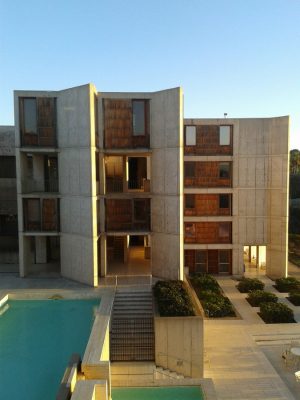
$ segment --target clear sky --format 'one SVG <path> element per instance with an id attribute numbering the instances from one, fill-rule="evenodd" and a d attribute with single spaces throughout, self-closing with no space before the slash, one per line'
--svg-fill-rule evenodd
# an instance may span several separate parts
<path id="1" fill-rule="evenodd" d="M 13 89 L 58 90 L 90 82 L 94 83 L 99 91 L 153 91 L 178 86 L 183 86 L 185 98 L 185 117 L 222 117 L 225 111 L 229 117 L 262 117 L 290 115 L 290 148 L 300 148 L 300 0 L 79 0 L 0 0 L 0 125 L 13 124 Z"/>

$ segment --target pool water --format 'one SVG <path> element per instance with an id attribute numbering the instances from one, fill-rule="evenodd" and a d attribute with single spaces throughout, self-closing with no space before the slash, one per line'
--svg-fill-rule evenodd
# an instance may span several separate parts
<path id="1" fill-rule="evenodd" d="M 9 301 L 7 309 L 0 317 L 0 397 L 12 400 L 20 399 L 25 400 L 51 400 L 55 399 L 64 372 L 72 353 L 78 353 L 83 355 L 92 327 L 94 310 L 99 304 L 100 300 L 91 300 L 17 300 Z"/>
<path id="2" fill-rule="evenodd" d="M 199 386 L 175 386 L 173 387 L 151 387 L 129 388 L 112 388 L 112 400 L 203 400 L 204 398 L 202 390 Z"/>

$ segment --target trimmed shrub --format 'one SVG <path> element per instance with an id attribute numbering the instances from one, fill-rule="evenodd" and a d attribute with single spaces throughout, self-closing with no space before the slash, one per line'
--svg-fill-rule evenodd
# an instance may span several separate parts
<path id="1" fill-rule="evenodd" d="M 232 305 L 228 298 L 221 295 L 218 295 L 214 294 L 213 296 L 209 296 L 205 299 L 201 300 L 202 305 L 205 312 L 206 316 L 214 318 L 217 318 L 231 316 L 235 316 L 235 313 Z"/>
<path id="2" fill-rule="evenodd" d="M 161 316 L 191 316 L 195 315 L 194 313 L 192 304 L 189 296 L 184 287 L 183 282 L 179 281 L 158 281 L 153 288 L 153 292 L 155 297 L 157 301 L 159 312 Z"/>
<path id="3" fill-rule="evenodd" d="M 285 278 L 280 278 L 275 280 L 275 285 L 276 289 L 280 292 L 287 292 L 296 291 L 300 290 L 300 281 L 293 277 L 287 277 Z"/>
<path id="4" fill-rule="evenodd" d="M 263 320 L 267 323 L 290 323 L 295 322 L 294 320 L 294 316 L 293 312 L 289 307 L 284 304 L 280 303 L 261 303 L 260 308 L 260 315 Z"/>
<path id="5" fill-rule="evenodd" d="M 278 300 L 277 296 L 274 294 L 270 292 L 266 292 L 262 290 L 254 290 L 250 292 L 249 293 L 247 298 L 246 298 L 251 305 L 251 306 L 256 307 L 260 306 L 261 303 L 269 302 L 276 303 Z"/>
<path id="6" fill-rule="evenodd" d="M 207 291 L 207 290 L 215 292 L 220 293 L 220 288 L 217 281 L 213 276 L 206 274 L 198 274 L 196 275 L 195 275 L 190 278 L 192 283 L 194 287 L 199 289 L 200 290 Z"/>
<path id="7" fill-rule="evenodd" d="M 293 291 L 289 293 L 289 298 L 288 296 L 289 302 L 290 300 L 292 304 L 296 306 L 300 306 L 300 290 L 298 291 Z"/>
<path id="8" fill-rule="evenodd" d="M 242 293 L 247 293 L 254 290 L 263 290 L 265 285 L 264 284 L 263 282 L 258 279 L 254 278 L 247 278 L 243 277 L 239 282 L 237 286 L 237 289 Z"/>
<path id="9" fill-rule="evenodd" d="M 233 307 L 229 299 L 221 294 L 214 291 L 208 290 L 201 291 L 198 289 L 196 289 L 197 294 L 205 313 L 207 317 L 220 318 L 220 317 L 235 316 L 235 312 Z"/>

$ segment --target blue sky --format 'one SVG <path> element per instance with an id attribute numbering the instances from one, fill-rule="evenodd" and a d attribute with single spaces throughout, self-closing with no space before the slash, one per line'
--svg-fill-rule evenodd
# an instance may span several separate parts
<path id="1" fill-rule="evenodd" d="M 185 117 L 222 117 L 225 111 L 229 117 L 261 117 L 290 115 L 291 148 L 300 148 L 300 0 L 87 0 L 83 1 L 71 0 L 0 0 L 0 125 L 13 124 L 13 89 L 26 89 L 58 90 L 90 82 L 94 83 L 99 91 L 153 91 L 176 86 L 183 86 L 185 98 Z"/>

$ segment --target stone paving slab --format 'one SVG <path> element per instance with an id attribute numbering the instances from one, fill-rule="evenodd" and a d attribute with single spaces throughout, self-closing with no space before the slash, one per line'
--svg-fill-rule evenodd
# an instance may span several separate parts
<path id="1" fill-rule="evenodd" d="M 265 324 L 257 314 L 257 308 L 253 308 L 245 299 L 246 294 L 241 294 L 236 288 L 237 281 L 229 277 L 217 277 L 218 281 L 224 292 L 231 300 L 242 319 L 228 320 L 205 320 L 205 376 L 213 379 L 219 399 L 244 400 L 261 399 L 268 400 L 285 400 L 300 399 L 298 395 L 298 387 L 286 379 L 282 379 L 280 371 L 284 377 L 284 366 L 279 349 L 276 358 L 276 369 L 272 364 L 269 357 L 263 352 L 261 346 L 256 345 L 258 341 L 266 344 L 275 340 L 284 341 L 280 346 L 285 346 L 292 338 L 296 338 L 300 333 L 300 324 Z M 273 282 L 264 277 L 267 286 L 271 286 Z M 294 371 L 287 371 L 292 380 Z"/>

